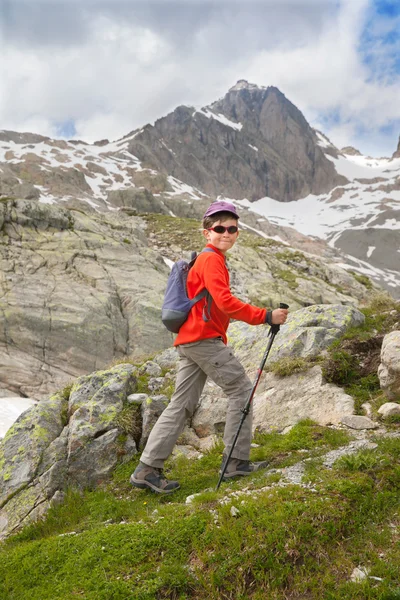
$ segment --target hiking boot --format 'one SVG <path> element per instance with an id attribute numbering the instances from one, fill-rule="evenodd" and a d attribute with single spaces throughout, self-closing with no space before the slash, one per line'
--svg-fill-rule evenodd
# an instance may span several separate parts
<path id="1" fill-rule="evenodd" d="M 224 474 L 224 480 L 230 479 L 234 477 L 243 476 L 249 475 L 268 466 L 268 461 L 255 462 L 251 462 L 248 460 L 243 460 L 231 457 L 229 461 L 228 465 Z M 226 456 L 223 456 L 222 466 L 220 472 L 221 472 L 226 460 Z"/>
<path id="2" fill-rule="evenodd" d="M 169 494 L 180 488 L 178 481 L 168 481 L 163 474 L 162 469 L 152 467 L 140 462 L 139 464 L 130 478 L 130 483 L 135 487 L 143 489 L 147 488 L 159 494 Z"/>

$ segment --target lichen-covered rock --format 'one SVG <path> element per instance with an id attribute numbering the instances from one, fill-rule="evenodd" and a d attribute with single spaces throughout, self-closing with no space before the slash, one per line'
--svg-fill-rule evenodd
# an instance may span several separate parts
<path id="1" fill-rule="evenodd" d="M 290 313 L 285 325 L 281 327 L 273 343 L 268 360 L 271 363 L 288 356 L 312 357 L 317 356 L 346 331 L 347 328 L 361 325 L 365 319 L 364 315 L 354 306 L 335 305 L 316 305 L 304 308 Z M 240 322 L 236 322 L 229 328 L 229 341 L 238 357 L 248 369 L 255 371 L 259 364 L 268 343 L 268 326 L 263 329 L 252 327 Z"/>
<path id="2" fill-rule="evenodd" d="M 44 514 L 55 498 L 59 498 L 68 486 L 83 488 L 94 486 L 108 477 L 119 462 L 133 456 L 137 450 L 132 436 L 121 422 L 120 416 L 129 405 L 128 398 L 137 389 L 136 368 L 130 364 L 121 364 L 110 369 L 79 378 L 73 385 L 68 397 L 66 392 L 53 395 L 50 399 L 42 401 L 21 415 L 0 444 L 0 539 L 24 524 Z"/>
<path id="3" fill-rule="evenodd" d="M 64 427 L 63 416 L 66 406 L 66 401 L 61 394 L 56 394 L 49 399 L 41 402 L 22 413 L 3 439 L 0 445 L 0 506 L 4 504 L 9 498 L 27 485 L 36 475 L 44 453 L 46 449 L 61 433 Z"/>
<path id="4" fill-rule="evenodd" d="M 381 363 L 378 369 L 378 375 L 381 389 L 384 391 L 388 399 L 393 400 L 400 399 L 400 331 L 394 331 L 384 336 L 381 351 Z"/>

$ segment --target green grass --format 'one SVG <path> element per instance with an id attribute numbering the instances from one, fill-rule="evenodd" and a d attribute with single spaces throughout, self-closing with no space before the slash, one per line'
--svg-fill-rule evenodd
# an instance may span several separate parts
<path id="1" fill-rule="evenodd" d="M 80 598 L 87 600 L 238 599 L 332 599 L 354 600 L 394 598 L 400 587 L 400 505 L 400 439 L 378 440 L 378 449 L 337 461 L 331 471 L 320 466 L 308 471 L 307 480 L 317 491 L 298 486 L 271 487 L 280 477 L 264 472 L 223 486 L 215 493 L 221 447 L 208 452 L 199 460 L 190 461 L 182 457 L 168 464 L 169 476 L 180 479 L 181 489 L 171 496 L 162 497 L 130 488 L 128 477 L 138 460 L 117 468 L 112 482 L 100 489 L 83 493 L 70 490 L 63 505 L 52 508 L 44 520 L 28 527 L 0 546 L 0 599 L 5 600 L 58 600 Z M 253 450 L 253 458 L 268 457 L 276 467 L 346 444 L 348 437 L 343 431 L 321 427 L 305 420 L 286 434 L 259 434 L 255 440 L 260 446 Z M 383 580 L 368 579 L 358 584 L 350 582 L 351 571 L 358 565 L 368 566 L 371 575 Z M 192 504 L 185 504 L 186 496 L 200 492 Z M 231 514 L 232 505 L 238 510 L 236 517 Z"/>
<path id="2" fill-rule="evenodd" d="M 296 357 L 285 357 L 278 360 L 267 365 L 265 369 L 268 372 L 272 372 L 281 377 L 286 377 L 291 375 L 297 373 L 303 372 L 311 368 L 316 364 L 322 360 L 314 357 L 310 358 Z"/>
<path id="3" fill-rule="evenodd" d="M 373 287 L 371 280 L 365 275 L 357 273 L 353 271 L 349 271 L 357 281 L 366 287 L 368 289 L 372 291 Z"/>
<path id="4" fill-rule="evenodd" d="M 151 233 L 155 234 L 157 242 L 162 245 L 167 247 L 175 245 L 181 248 L 183 252 L 197 251 L 201 251 L 206 243 L 205 239 L 202 235 L 201 223 L 197 219 L 178 218 L 160 214 L 153 214 L 149 213 L 141 216 L 146 220 L 147 226 L 147 231 L 148 235 Z"/>

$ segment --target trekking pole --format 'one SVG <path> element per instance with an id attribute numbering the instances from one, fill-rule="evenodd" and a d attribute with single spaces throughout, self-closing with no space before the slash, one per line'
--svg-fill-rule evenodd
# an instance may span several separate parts
<path id="1" fill-rule="evenodd" d="M 245 419 L 249 414 L 252 401 L 261 376 L 263 369 L 276 335 L 280 329 L 280 324 L 273 324 L 270 328 L 268 335 L 270 339 L 257 372 L 256 378 L 254 382 L 245 406 L 241 409 L 242 415 L 241 420 L 232 445 L 226 460 L 222 468 L 218 483 L 216 487 L 216 491 L 218 490 L 222 481 L 228 464 L 235 446 Z M 284 303 L 280 303 L 279 308 L 288 309 L 288 305 Z"/>

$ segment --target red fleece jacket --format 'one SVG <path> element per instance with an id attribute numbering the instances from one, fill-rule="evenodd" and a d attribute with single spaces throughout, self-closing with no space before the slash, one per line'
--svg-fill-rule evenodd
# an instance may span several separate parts
<path id="1" fill-rule="evenodd" d="M 174 346 L 220 336 L 226 345 L 227 341 L 226 332 L 231 318 L 243 321 L 252 325 L 257 325 L 265 323 L 267 310 L 263 308 L 259 308 L 243 302 L 231 294 L 229 280 L 229 273 L 226 266 L 224 255 L 210 243 L 207 247 L 212 248 L 213 252 L 205 252 L 200 254 L 189 272 L 187 282 L 187 290 L 189 298 L 193 298 L 205 288 L 209 291 L 212 297 L 211 312 L 211 319 L 207 322 L 203 320 L 203 308 L 207 303 L 207 299 L 202 299 L 194 305 L 187 320 L 182 326 L 174 342 Z"/>

